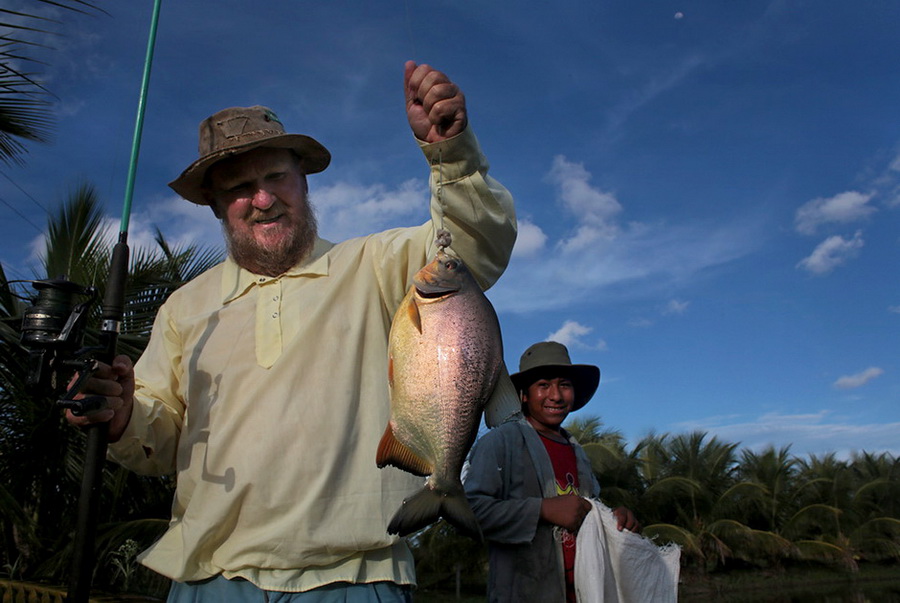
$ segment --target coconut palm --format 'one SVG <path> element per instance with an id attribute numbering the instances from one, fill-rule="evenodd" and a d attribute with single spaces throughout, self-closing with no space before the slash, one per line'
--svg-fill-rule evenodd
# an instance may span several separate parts
<path id="1" fill-rule="evenodd" d="M 47 141 L 52 127 L 50 92 L 41 82 L 38 74 L 32 71 L 42 63 L 33 57 L 35 50 L 46 47 L 42 42 L 45 38 L 60 35 L 61 21 L 47 16 L 50 12 L 41 9 L 47 8 L 54 13 L 62 12 L 75 13 L 93 13 L 102 12 L 94 3 L 83 0 L 31 0 L 34 10 L 17 11 L 0 7 L 0 161 L 8 163 L 21 163 L 23 154 L 27 151 L 26 143 Z"/>
<path id="2" fill-rule="evenodd" d="M 708 438 L 706 432 L 693 432 L 674 436 L 648 436 L 641 443 L 645 459 L 644 468 L 648 482 L 647 497 L 651 503 L 660 495 L 665 501 L 656 501 L 656 511 L 661 519 L 668 520 L 685 525 L 701 524 L 722 494 L 734 485 L 737 462 L 735 450 L 738 444 L 724 442 L 715 437 Z"/>
<path id="3" fill-rule="evenodd" d="M 642 441 L 642 467 L 647 485 L 640 507 L 649 521 L 644 533 L 662 542 L 673 541 L 682 546 L 687 561 L 707 571 L 736 559 L 757 564 L 791 554 L 792 546 L 788 540 L 773 532 L 756 529 L 744 523 L 735 511 L 748 501 L 758 500 L 764 491 L 762 486 L 738 480 L 737 444 L 722 441 L 703 432 L 694 432 L 673 436 L 649 436 Z"/>
<path id="4" fill-rule="evenodd" d="M 4 530 L 0 562 L 19 571 L 23 576 L 62 579 L 68 567 L 68 556 L 84 452 L 84 434 L 68 426 L 55 402 L 59 387 L 52 396 L 27 388 L 24 377 L 35 364 L 20 342 L 22 314 L 29 301 L 21 298 L 34 293 L 8 281 L 0 269 L 0 461 L 0 518 Z M 65 276 L 81 285 L 95 287 L 102 292 L 108 277 L 111 242 L 103 228 L 100 206 L 91 186 L 78 186 L 49 222 L 42 262 L 47 277 Z M 125 319 L 118 350 L 135 358 L 143 351 L 156 310 L 175 288 L 219 260 L 219 252 L 192 248 L 172 249 L 158 232 L 159 250 L 137 250 L 131 260 L 125 296 Z M 172 486 L 170 479 L 141 477 L 107 463 L 101 504 L 100 540 L 115 548 L 130 537 L 147 545 L 165 524 L 168 516 Z M 83 339 L 87 347 L 98 342 L 99 304 L 93 304 Z M 122 525 L 132 521 L 130 531 Z"/>
<path id="5" fill-rule="evenodd" d="M 803 476 L 808 479 L 803 485 L 804 501 L 811 501 L 811 492 L 818 492 L 823 502 L 810 504 L 799 509 L 789 523 L 790 530 L 802 536 L 802 550 L 805 558 L 839 564 L 854 570 L 858 560 L 893 561 L 900 559 L 900 518 L 897 513 L 896 499 L 900 488 L 897 459 L 888 454 L 876 455 L 865 452 L 853 455 L 851 461 L 839 461 L 832 454 L 821 457 L 811 457 L 809 462 L 805 462 Z"/>
<path id="6" fill-rule="evenodd" d="M 635 447 L 629 454 L 624 436 L 620 431 L 604 427 L 601 419 L 596 416 L 578 416 L 568 421 L 564 427 L 582 446 L 590 462 L 601 488 L 601 497 L 606 504 L 612 507 L 625 506 L 631 509 L 636 509 L 643 485 L 639 469 L 641 462 L 639 455 L 641 447 Z"/>
<path id="7" fill-rule="evenodd" d="M 744 522 L 759 529 L 775 532 L 779 531 L 788 514 L 792 513 L 797 459 L 790 454 L 790 446 L 785 446 L 777 450 L 772 445 L 758 453 L 750 450 L 742 450 L 737 476 L 740 481 L 759 486 L 759 493 L 746 498 L 734 509 L 734 513 L 743 513 Z"/>

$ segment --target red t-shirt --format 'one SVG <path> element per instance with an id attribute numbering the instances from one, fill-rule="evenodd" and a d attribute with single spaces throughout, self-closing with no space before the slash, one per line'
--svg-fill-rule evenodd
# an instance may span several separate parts
<path id="1" fill-rule="evenodd" d="M 559 442 L 541 435 L 541 439 L 547 451 L 554 469 L 557 495 L 579 494 L 579 485 L 577 464 L 574 450 L 571 444 Z M 562 545 L 566 587 L 567 601 L 575 602 L 574 574 L 576 535 L 566 530 L 559 530 L 563 537 Z"/>

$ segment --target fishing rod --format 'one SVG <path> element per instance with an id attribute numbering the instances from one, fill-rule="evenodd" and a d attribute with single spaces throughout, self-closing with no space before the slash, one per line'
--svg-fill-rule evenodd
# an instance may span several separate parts
<path id="1" fill-rule="evenodd" d="M 110 264 L 110 274 L 102 306 L 99 342 L 101 348 L 100 359 L 110 365 L 116 355 L 118 339 L 124 315 L 125 289 L 128 274 L 129 250 L 127 239 L 137 162 L 139 154 L 150 74 L 154 50 L 161 0 L 154 0 L 133 140 L 118 240 L 114 247 Z M 87 442 L 78 511 L 77 525 L 67 602 L 74 603 L 88 602 L 95 561 L 95 540 L 101 490 L 108 443 L 109 422 L 91 424 L 86 430 Z"/>
<path id="2" fill-rule="evenodd" d="M 80 375 L 68 388 L 59 405 L 79 417 L 105 408 L 105 398 L 101 396 L 76 397 L 82 386 L 96 368 L 98 360 L 110 365 L 116 355 L 119 334 L 123 323 L 129 259 L 127 239 L 136 172 L 161 0 L 154 0 L 149 37 L 147 46 L 118 240 L 113 248 L 107 285 L 101 308 L 101 321 L 97 347 L 79 350 L 88 308 L 96 293 L 94 287 L 82 287 L 61 277 L 33 283 L 39 294 L 35 303 L 24 312 L 21 343 L 29 350 L 31 362 L 26 384 L 41 390 L 55 390 L 63 370 L 74 368 Z M 69 585 L 66 599 L 67 603 L 86 603 L 89 599 L 96 558 L 95 544 L 104 466 L 108 446 L 109 422 L 88 424 L 84 429 L 86 440 L 85 456 L 77 512 L 77 520 Z M 76 304 L 78 296 L 88 296 L 88 300 Z M 84 358 L 90 351 L 97 359 Z"/>

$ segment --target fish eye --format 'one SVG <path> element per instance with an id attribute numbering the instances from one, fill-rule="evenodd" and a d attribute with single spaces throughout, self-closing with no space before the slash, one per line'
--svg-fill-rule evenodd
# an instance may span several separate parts
<path id="1" fill-rule="evenodd" d="M 446 269 L 450 270 L 454 270 L 458 267 L 458 262 L 455 260 L 447 260 L 444 265 Z"/>

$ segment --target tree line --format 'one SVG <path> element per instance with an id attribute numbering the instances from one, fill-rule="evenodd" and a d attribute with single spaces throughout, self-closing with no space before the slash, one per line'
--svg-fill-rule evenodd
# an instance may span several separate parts
<path id="1" fill-rule="evenodd" d="M 791 568 L 815 566 L 841 572 L 855 572 L 865 563 L 895 565 L 900 561 L 900 458 L 889 453 L 860 451 L 843 460 L 834 453 L 803 456 L 791 455 L 789 446 L 749 450 L 701 431 L 679 434 L 650 434 L 630 448 L 620 432 L 605 428 L 599 416 L 575 417 L 564 426 L 582 443 L 601 486 L 601 498 L 610 507 L 624 505 L 633 510 L 644 526 L 643 534 L 662 546 L 672 542 L 682 547 L 682 576 L 700 576 L 737 570 L 783 571 Z M 452 587 L 454 580 L 475 589 L 485 582 L 487 557 L 483 547 L 461 538 L 442 522 L 413 538 L 421 587 Z"/>

